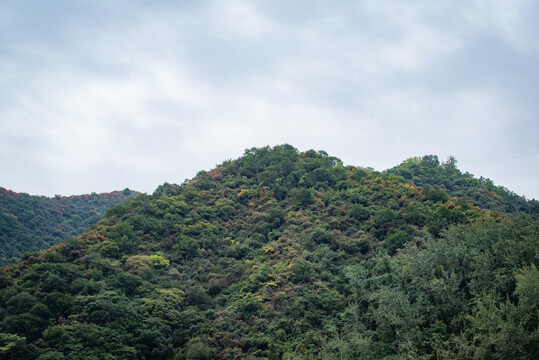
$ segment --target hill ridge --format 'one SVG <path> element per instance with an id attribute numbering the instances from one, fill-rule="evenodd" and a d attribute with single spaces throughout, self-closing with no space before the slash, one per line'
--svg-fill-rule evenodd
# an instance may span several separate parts
<path id="1" fill-rule="evenodd" d="M 80 235 L 46 251 L 29 254 L 19 264 L 2 269 L 0 279 L 0 338 L 4 355 L 20 358 L 101 358 L 105 352 L 110 359 L 224 359 L 401 358 L 406 357 L 457 358 L 534 358 L 537 353 L 537 300 L 539 245 L 539 225 L 530 214 L 514 212 L 509 216 L 483 211 L 462 197 L 404 182 L 401 176 L 348 165 L 322 151 L 300 151 L 289 145 L 248 149 L 240 159 L 226 161 L 209 171 L 202 171 L 182 185 L 163 183 L 152 193 L 109 208 L 105 218 Z"/>
<path id="2" fill-rule="evenodd" d="M 63 196 L 57 195 L 53 197 L 30 195 L 26 193 L 19 193 L 0 187 L 0 266 L 16 262 L 24 252 L 43 249 L 56 244 L 70 236 L 78 235 L 100 219 L 108 207 L 136 196 L 141 193 L 127 189 L 99 194 L 94 193 L 81 195 Z"/>

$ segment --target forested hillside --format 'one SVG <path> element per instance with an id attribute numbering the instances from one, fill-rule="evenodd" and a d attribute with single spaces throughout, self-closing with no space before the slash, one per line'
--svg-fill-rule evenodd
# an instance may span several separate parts
<path id="1" fill-rule="evenodd" d="M 106 210 L 112 206 L 124 201 L 135 197 L 139 194 L 126 189 L 122 192 L 118 191 L 107 193 L 64 197 L 58 196 L 52 198 L 41 196 L 33 196 L 23 193 L 17 193 L 0 187 L 0 266 L 13 263 L 19 260 L 22 254 L 27 251 L 34 251 L 48 248 L 59 243 L 69 237 L 80 234 L 101 219 Z"/>
<path id="2" fill-rule="evenodd" d="M 403 181 L 402 177 L 344 164 L 322 151 L 299 152 L 290 145 L 248 149 L 242 158 L 227 161 L 181 185 L 163 184 L 151 195 L 143 195 L 109 209 L 105 218 L 82 234 L 48 250 L 26 255 L 19 264 L 3 268 L 0 275 L 0 357 L 4 359 L 469 359 L 535 359 L 539 357 L 539 270 L 539 225 L 532 215 L 512 210 L 511 215 L 493 215 L 468 202 L 465 197 L 452 196 L 435 186 L 425 188 Z"/>
<path id="3" fill-rule="evenodd" d="M 514 193 L 501 186 L 495 186 L 490 179 L 481 177 L 477 178 L 468 173 L 462 173 L 456 166 L 457 162 L 455 158 L 451 157 L 444 163 L 440 163 L 438 157 L 433 155 L 427 155 L 422 157 L 409 158 L 398 166 L 386 171 L 386 173 L 400 176 L 405 181 L 427 189 L 440 189 L 453 196 L 466 197 L 473 203 L 479 206 L 484 210 L 494 212 L 493 215 L 506 215 L 518 212 L 528 213 L 537 216 L 539 212 L 539 201 L 534 199 L 530 201 L 525 198 Z"/>

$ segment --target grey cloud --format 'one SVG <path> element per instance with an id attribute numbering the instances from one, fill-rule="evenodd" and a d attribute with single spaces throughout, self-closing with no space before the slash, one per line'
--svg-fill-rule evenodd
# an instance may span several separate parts
<path id="1" fill-rule="evenodd" d="M 409 156 L 436 153 L 442 158 L 454 154 L 465 169 L 531 197 L 539 197 L 532 182 L 539 174 L 529 163 L 537 161 L 537 78 L 536 17 L 539 7 L 531 1 L 491 2 L 372 1 L 256 2 L 235 0 L 192 2 L 155 1 L 91 2 L 7 2 L 0 11 L 0 65 L 9 71 L 0 72 L 0 165 L 12 175 L 3 177 L 0 185 L 42 194 L 117 190 L 127 186 L 149 192 L 164 181 L 179 182 L 226 159 L 240 156 L 245 148 L 288 142 L 302 149 L 324 149 L 348 163 L 382 169 L 396 164 Z M 536 154 L 511 160 L 511 172 L 504 170 L 503 154 Z M 14 148 L 19 150 L 17 163 L 7 156 Z M 39 178 L 43 186 L 30 182 Z"/>

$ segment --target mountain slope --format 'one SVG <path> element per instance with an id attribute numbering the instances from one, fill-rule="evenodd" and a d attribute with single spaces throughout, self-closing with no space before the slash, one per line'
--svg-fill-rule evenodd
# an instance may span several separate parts
<path id="1" fill-rule="evenodd" d="M 64 197 L 59 195 L 53 198 L 41 196 L 33 196 L 23 193 L 17 193 L 0 187 L 0 266 L 16 262 L 24 252 L 44 249 L 57 244 L 69 237 L 80 234 L 101 219 L 107 209 L 123 201 L 136 197 L 138 193 L 127 189 L 122 192 L 118 191 L 107 193 Z"/>
<path id="2" fill-rule="evenodd" d="M 471 202 L 485 210 L 489 210 L 504 215 L 519 212 L 531 214 L 535 216 L 539 215 L 539 201 L 534 199 L 530 201 L 500 186 L 495 186 L 490 179 L 481 177 L 478 179 L 468 173 L 462 173 L 456 166 L 457 161 L 451 156 L 445 163 L 440 163 L 438 157 L 434 155 L 428 155 L 421 157 L 409 158 L 397 166 L 387 170 L 385 173 L 400 176 L 405 181 L 429 189 L 440 189 L 453 196 L 467 197 Z"/>
<path id="3" fill-rule="evenodd" d="M 79 359 L 153 359 L 343 358 L 347 359 L 404 358 L 478 358 L 533 358 L 537 353 L 537 269 L 539 234 L 537 221 L 524 214 L 511 219 L 492 218 L 462 198 L 452 197 L 442 191 L 432 193 L 391 175 L 344 164 L 322 151 L 300 152 L 288 145 L 247 150 L 242 158 L 225 162 L 210 172 L 202 171 L 185 185 L 163 184 L 151 196 L 145 195 L 109 209 L 105 218 L 85 233 L 47 251 L 27 255 L 20 264 L 4 269 L 0 277 L 0 353 L 4 358 Z"/>

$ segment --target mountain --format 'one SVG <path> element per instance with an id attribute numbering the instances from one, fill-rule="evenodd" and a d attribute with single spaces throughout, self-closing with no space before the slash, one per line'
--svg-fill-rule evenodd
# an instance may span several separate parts
<path id="1" fill-rule="evenodd" d="M 321 150 L 300 152 L 290 145 L 248 149 L 240 159 L 226 161 L 211 171 L 200 171 L 195 178 L 180 185 L 164 183 L 151 195 L 143 195 L 108 209 L 105 218 L 82 234 L 50 249 L 25 255 L 21 262 L 0 271 L 0 357 L 4 359 L 250 359 L 480 359 L 507 358 L 536 359 L 539 354 L 539 270 L 539 225 L 532 215 L 517 211 L 507 216 L 495 216 L 460 197 L 452 196 L 440 189 L 423 188 L 392 174 L 344 164 Z"/>
<path id="2" fill-rule="evenodd" d="M 140 193 L 127 189 L 108 193 L 72 196 L 66 197 L 58 195 L 54 197 L 34 196 L 23 193 L 17 193 L 0 187 L 0 266 L 13 263 L 19 260 L 22 254 L 27 251 L 34 251 L 48 248 L 59 243 L 69 237 L 80 234 L 101 219 L 106 210 L 112 206 L 129 199 L 136 197 Z"/>
<path id="3" fill-rule="evenodd" d="M 465 197 L 471 202 L 485 210 L 492 211 L 494 216 L 511 214 L 517 212 L 521 212 L 535 215 L 539 215 L 539 201 L 534 199 L 530 201 L 501 186 L 495 186 L 491 179 L 481 177 L 477 179 L 471 174 L 461 172 L 456 166 L 457 162 L 454 157 L 450 157 L 446 162 L 441 163 L 436 155 L 425 155 L 427 156 L 409 158 L 397 166 L 386 171 L 385 173 L 400 176 L 403 181 L 417 185 L 429 190 L 442 190 L 453 196 Z"/>

